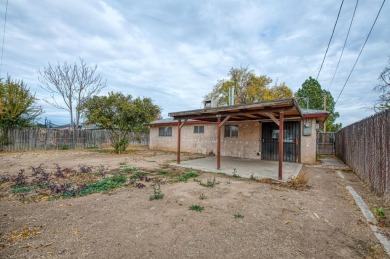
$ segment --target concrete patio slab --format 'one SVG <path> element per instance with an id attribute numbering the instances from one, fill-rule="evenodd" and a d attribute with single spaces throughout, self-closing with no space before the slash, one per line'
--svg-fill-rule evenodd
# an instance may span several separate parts
<path id="1" fill-rule="evenodd" d="M 350 168 L 343 163 L 343 162 L 336 158 L 330 157 L 325 157 L 327 158 L 322 158 L 320 159 L 321 163 L 321 166 L 333 169 L 346 169 Z"/>
<path id="2" fill-rule="evenodd" d="M 205 171 L 207 172 L 224 173 L 228 175 L 233 175 L 234 169 L 240 177 L 249 178 L 252 174 L 258 178 L 269 178 L 277 180 L 278 178 L 278 161 L 271 161 L 252 159 L 245 159 L 233 157 L 221 157 L 221 169 L 216 169 L 217 162 L 217 158 L 214 156 L 205 158 L 183 161 L 182 160 L 181 164 L 172 163 L 172 165 L 188 168 Z M 283 162 L 283 180 L 285 181 L 291 176 L 297 176 L 300 171 L 303 165 L 298 163 Z"/>

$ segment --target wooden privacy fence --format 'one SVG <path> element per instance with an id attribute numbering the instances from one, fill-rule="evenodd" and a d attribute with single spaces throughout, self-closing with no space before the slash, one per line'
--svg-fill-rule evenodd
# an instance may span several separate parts
<path id="1" fill-rule="evenodd" d="M 336 155 L 341 159 L 359 176 L 367 181 L 371 185 L 371 189 L 379 195 L 389 195 L 390 187 L 390 173 L 389 169 L 390 157 L 390 110 L 388 109 L 342 129 L 336 133 Z"/>
<path id="2" fill-rule="evenodd" d="M 102 148 L 111 146 L 109 131 L 105 130 L 72 130 L 68 129 L 64 130 L 39 128 L 20 128 L 8 129 L 0 128 L 0 150 L 5 151 L 25 151 L 34 150 L 57 149 L 80 148 Z M 129 145 L 134 146 L 147 146 L 149 143 L 149 136 L 148 132 L 143 134 L 130 134 L 129 139 Z"/>

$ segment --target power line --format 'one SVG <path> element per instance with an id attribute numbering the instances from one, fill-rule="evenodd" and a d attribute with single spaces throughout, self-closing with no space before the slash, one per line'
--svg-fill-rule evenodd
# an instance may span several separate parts
<path id="1" fill-rule="evenodd" d="M 328 88 L 328 92 L 330 88 L 331 87 L 333 82 L 339 66 L 341 59 L 343 55 L 344 50 L 348 39 L 351 27 L 353 23 L 354 18 L 357 8 L 359 0 L 357 0 L 356 3 L 353 14 L 349 27 L 342 50 L 341 54 L 338 61 L 336 68 L 334 73 L 330 84 Z"/>
<path id="2" fill-rule="evenodd" d="M 348 76 L 346 81 L 343 86 L 341 91 L 336 100 L 335 105 L 335 107 L 337 103 L 351 75 L 358 61 L 365 46 L 375 25 L 381 11 L 386 0 L 383 0 L 382 4 L 380 8 L 372 26 L 361 49 L 359 54 Z"/>
<path id="3" fill-rule="evenodd" d="M 317 81 L 318 79 L 318 78 L 322 69 L 325 59 L 327 55 L 327 53 L 329 49 L 330 44 L 332 40 L 336 26 L 339 18 L 340 14 L 343 4 L 344 0 L 342 0 L 342 2 L 339 9 L 336 21 L 334 25 L 332 33 L 326 50 L 322 63 L 319 70 L 318 74 L 316 78 Z"/>
<path id="4" fill-rule="evenodd" d="M 1 76 L 2 69 L 3 57 L 3 53 L 5 37 L 6 24 L 7 20 L 7 16 L 8 4 L 8 0 L 6 2 L 6 8 L 4 22 L 3 35 L 2 44 L 1 53 L 0 70 L 0 78 Z"/>

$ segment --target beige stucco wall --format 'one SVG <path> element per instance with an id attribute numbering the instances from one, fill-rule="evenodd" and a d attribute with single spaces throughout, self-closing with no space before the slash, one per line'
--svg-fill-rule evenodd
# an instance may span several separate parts
<path id="1" fill-rule="evenodd" d="M 261 130 L 259 122 L 230 122 L 225 125 L 239 125 L 238 137 L 230 138 L 224 138 L 224 127 L 221 127 L 221 155 L 226 156 L 252 158 L 260 158 L 257 154 L 260 149 L 260 138 Z M 216 139 L 217 135 L 216 128 L 216 124 L 203 124 L 204 128 L 204 134 L 197 134 L 193 133 L 193 127 L 196 125 L 203 125 L 201 124 L 192 124 L 190 125 L 184 125 L 181 130 L 181 151 L 205 154 L 216 154 Z M 177 126 L 172 126 L 172 137 L 164 137 L 158 136 L 158 126 L 156 126 L 151 128 L 149 149 L 176 151 L 177 147 Z"/>
<path id="2" fill-rule="evenodd" d="M 247 158 L 258 159 L 262 157 L 257 155 L 261 150 L 261 123 L 253 121 L 235 123 L 233 122 L 226 123 L 226 125 L 232 124 L 239 126 L 238 138 L 224 138 L 224 127 L 221 128 L 221 156 L 227 156 Z M 207 154 L 216 154 L 216 124 L 192 124 L 188 125 L 183 125 L 181 132 L 181 151 L 185 152 Z M 301 122 L 301 163 L 314 163 L 316 160 L 316 119 L 305 120 L 312 124 L 312 132 L 311 136 L 303 136 L 303 122 Z M 172 137 L 158 137 L 158 125 L 154 125 L 150 131 L 150 141 L 149 145 L 150 149 L 172 151 L 177 151 L 177 126 L 172 126 Z M 193 128 L 196 125 L 204 125 L 204 134 L 193 134 Z"/>
<path id="3" fill-rule="evenodd" d="M 301 163 L 309 164 L 317 162 L 316 161 L 316 122 L 315 118 L 310 120 L 306 120 L 301 122 Z M 312 127 L 311 136 L 303 136 L 304 123 L 310 123 Z"/>

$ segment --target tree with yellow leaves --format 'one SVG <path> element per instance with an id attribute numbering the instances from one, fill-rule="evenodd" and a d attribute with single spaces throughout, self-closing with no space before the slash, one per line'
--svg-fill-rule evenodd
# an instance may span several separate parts
<path id="1" fill-rule="evenodd" d="M 19 127 L 31 126 L 34 122 L 37 117 L 42 114 L 42 108 L 36 105 L 36 101 L 35 94 L 32 94 L 26 84 L 22 81 L 12 79 L 9 75 L 6 80 L 0 78 L 0 127 L 8 128 L 21 126 Z"/>
<path id="2" fill-rule="evenodd" d="M 229 93 L 231 88 L 234 87 L 234 104 L 247 104 L 256 102 L 287 98 L 292 98 L 293 94 L 291 89 L 283 83 L 279 84 L 277 82 L 274 86 L 270 86 L 273 80 L 265 75 L 256 76 L 254 72 L 247 67 L 242 67 L 240 68 L 231 68 L 228 75 L 231 77 L 227 80 L 219 80 L 210 93 L 205 96 L 205 100 L 214 100 L 216 106 L 224 106 L 229 104 Z"/>

